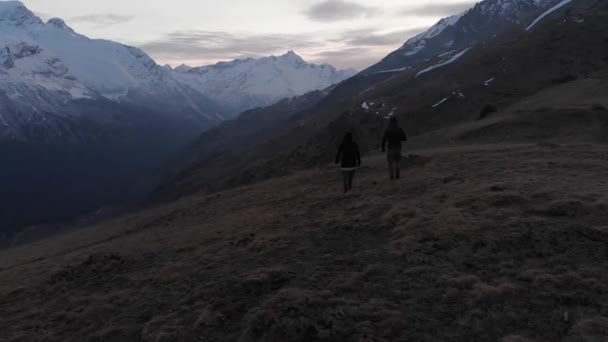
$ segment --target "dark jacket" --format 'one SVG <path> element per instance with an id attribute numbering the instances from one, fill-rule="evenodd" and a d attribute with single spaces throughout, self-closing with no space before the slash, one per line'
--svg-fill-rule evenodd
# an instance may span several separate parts
<path id="1" fill-rule="evenodd" d="M 341 167 L 346 168 L 351 168 L 356 167 L 361 165 L 361 160 L 360 151 L 358 145 L 354 142 L 345 142 L 347 141 L 341 143 L 336 158 L 336 164 L 341 163 Z"/>
<path id="2" fill-rule="evenodd" d="M 388 141 L 388 149 L 395 150 L 401 150 L 402 146 L 402 141 L 407 141 L 407 136 L 401 127 L 389 127 L 385 132 L 382 142 L 382 149 L 384 152 Z"/>

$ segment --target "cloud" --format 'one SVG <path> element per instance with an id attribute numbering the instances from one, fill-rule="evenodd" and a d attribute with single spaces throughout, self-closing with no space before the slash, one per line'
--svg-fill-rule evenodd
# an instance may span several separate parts
<path id="1" fill-rule="evenodd" d="M 158 58 L 171 60 L 204 58 L 205 59 L 229 59 L 233 58 L 265 56 L 272 53 L 309 48 L 318 45 L 309 35 L 301 34 L 235 34 L 227 32 L 209 31 L 180 31 L 171 33 L 160 39 L 138 45 L 143 49 Z"/>
<path id="2" fill-rule="evenodd" d="M 338 58 L 355 56 L 360 54 L 365 53 L 369 50 L 368 48 L 358 47 L 353 47 L 351 48 L 347 48 L 343 49 L 335 50 L 324 51 L 313 55 L 317 58 Z"/>
<path id="3" fill-rule="evenodd" d="M 357 3 L 343 0 L 324 0 L 318 3 L 303 12 L 310 20 L 322 22 L 331 22 L 372 16 L 378 13 L 379 9 L 374 7 L 364 6 Z"/>
<path id="4" fill-rule="evenodd" d="M 400 12 L 401 15 L 415 16 L 434 17 L 443 17 L 452 15 L 460 13 L 467 10 L 471 8 L 475 5 L 476 1 L 466 1 L 455 3 L 429 3 L 425 5 L 416 7 L 409 7 L 402 10 Z"/>
<path id="5" fill-rule="evenodd" d="M 339 39 L 334 41 L 335 43 L 340 41 L 350 46 L 381 46 L 403 44 L 406 40 L 415 35 L 422 32 L 428 28 L 414 28 L 405 30 L 383 33 L 379 33 L 375 32 L 371 29 L 364 29 L 348 31 L 344 32 Z"/>
<path id="6" fill-rule="evenodd" d="M 75 23 L 79 23 L 92 24 L 102 26 L 109 26 L 122 24 L 131 21 L 136 17 L 131 16 L 112 14 L 94 14 L 92 15 L 86 15 L 73 17 L 69 18 L 68 22 Z"/>
<path id="7" fill-rule="evenodd" d="M 319 52 L 310 56 L 310 61 L 317 63 L 328 63 L 340 68 L 353 68 L 360 71 L 368 67 L 377 62 L 391 52 L 395 48 L 386 46 L 382 47 L 346 47 L 342 49 L 338 49 Z"/>
<path id="8" fill-rule="evenodd" d="M 320 63 L 329 63 L 339 68 L 354 67 L 360 69 L 364 68 L 381 59 L 404 43 L 407 39 L 424 30 L 419 28 L 388 32 L 379 31 L 379 27 L 368 27 L 363 29 L 326 32 L 315 32 L 292 34 L 259 34 L 217 31 L 178 31 L 167 34 L 157 39 L 145 42 L 131 42 L 151 55 L 160 62 L 178 65 L 183 63 L 194 65 L 211 64 L 221 60 L 229 60 L 238 58 L 251 57 L 255 58 L 275 54 L 284 53 L 289 50 L 295 50 L 311 62 Z"/>
<path id="9" fill-rule="evenodd" d="M 359 70 L 365 69 L 381 59 L 401 45 L 408 39 L 417 34 L 425 30 L 427 28 L 417 28 L 385 33 L 379 32 L 373 28 L 360 29 L 341 32 L 338 37 L 327 41 L 335 47 L 314 53 L 310 57 L 311 61 L 319 63 L 329 63 L 341 67 L 352 67 Z"/>

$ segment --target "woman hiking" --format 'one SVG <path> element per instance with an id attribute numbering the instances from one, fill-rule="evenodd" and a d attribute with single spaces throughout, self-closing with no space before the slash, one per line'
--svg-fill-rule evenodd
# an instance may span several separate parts
<path id="1" fill-rule="evenodd" d="M 337 164 L 341 164 L 341 169 L 343 177 L 344 187 L 344 194 L 351 190 L 352 190 L 353 180 L 357 167 L 361 166 L 361 159 L 359 147 L 354 141 L 352 132 L 347 131 L 341 144 L 338 151 L 335 162 Z"/>

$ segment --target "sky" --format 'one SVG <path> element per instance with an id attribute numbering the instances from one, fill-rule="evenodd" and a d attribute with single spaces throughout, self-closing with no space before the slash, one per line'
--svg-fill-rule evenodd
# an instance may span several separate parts
<path id="1" fill-rule="evenodd" d="M 402 45 L 409 38 L 431 26 L 443 17 L 461 12 L 474 5 L 473 0 L 102 0 L 21 0 L 27 7 L 45 20 L 54 17 L 62 18 L 76 31 L 92 38 L 108 39 L 139 47 L 149 54 L 160 64 L 200 66 L 238 58 L 280 55 L 292 49 L 310 63 L 329 63 L 339 68 L 354 68 L 360 70 L 375 63 Z"/>

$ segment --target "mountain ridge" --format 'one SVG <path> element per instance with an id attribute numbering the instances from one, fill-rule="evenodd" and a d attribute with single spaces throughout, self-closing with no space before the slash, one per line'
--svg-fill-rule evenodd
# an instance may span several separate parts
<path id="1" fill-rule="evenodd" d="M 18 95 L 19 89 L 26 87 L 55 92 L 45 97 L 64 96 L 65 100 L 103 97 L 115 101 L 142 101 L 143 94 L 150 100 L 163 99 L 167 103 L 179 101 L 186 104 L 189 109 L 213 124 L 217 123 L 217 114 L 221 117 L 232 117 L 244 110 L 271 104 L 283 98 L 301 95 L 307 92 L 326 88 L 353 75 L 353 70 L 339 71 L 327 64 L 321 65 L 308 64 L 292 51 L 278 57 L 272 56 L 256 60 L 250 59 L 219 63 L 214 66 L 196 67 L 181 66 L 175 69 L 169 69 L 159 65 L 141 49 L 103 39 L 91 39 L 74 31 L 62 18 L 52 18 L 45 23 L 19 1 L 0 2 L 0 75 L 6 88 Z M 278 71 L 274 78 L 265 78 L 261 75 L 254 75 L 252 70 L 241 70 L 231 75 L 228 71 L 231 66 L 238 66 L 252 62 L 257 67 L 265 67 L 266 72 Z M 208 101 L 218 102 L 217 106 L 204 107 L 197 98 L 204 98 Z M 224 72 L 209 78 L 209 71 L 221 68 Z M 139 95 L 136 99 L 130 97 L 132 91 Z M 228 108 L 222 112 L 216 113 L 220 107 Z M 34 102 L 33 107 L 40 111 L 48 108 L 38 108 Z M 172 111 L 177 112 L 175 107 L 180 105 L 174 102 Z M 248 80 L 244 85 L 238 82 L 244 79 Z"/>
<path id="2" fill-rule="evenodd" d="M 312 91 L 321 90 L 350 78 L 357 73 L 355 69 L 339 70 L 328 64 L 314 64 L 308 63 L 292 50 L 282 55 L 253 58 L 237 59 L 205 66 L 196 67 L 181 65 L 175 69 L 179 74 L 189 78 L 181 78 L 188 84 L 215 99 L 221 99 L 227 102 L 242 102 L 240 108 L 244 110 L 271 105 L 282 99 L 302 95 Z M 247 90 L 244 94 L 243 89 Z"/>
<path id="3" fill-rule="evenodd" d="M 550 5 L 554 0 L 487 0 L 477 3 L 469 9 L 460 13 L 442 19 L 426 31 L 407 40 L 401 47 L 384 58 L 378 63 L 365 70 L 363 73 L 371 73 L 386 70 L 396 69 L 395 72 L 401 69 L 414 66 L 429 58 L 457 49 L 461 49 L 471 44 L 490 38 L 498 31 L 503 31 L 513 28 L 524 28 L 521 22 L 529 16 Z"/>

